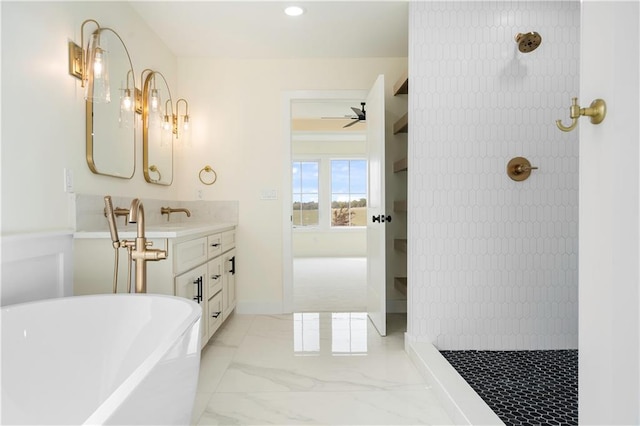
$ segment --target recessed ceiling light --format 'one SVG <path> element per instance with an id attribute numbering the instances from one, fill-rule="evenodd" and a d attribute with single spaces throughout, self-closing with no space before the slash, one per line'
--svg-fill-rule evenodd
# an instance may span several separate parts
<path id="1" fill-rule="evenodd" d="M 284 12 L 289 16 L 298 16 L 302 15 L 305 11 L 302 7 L 296 6 L 290 6 L 286 8 L 285 8 Z"/>

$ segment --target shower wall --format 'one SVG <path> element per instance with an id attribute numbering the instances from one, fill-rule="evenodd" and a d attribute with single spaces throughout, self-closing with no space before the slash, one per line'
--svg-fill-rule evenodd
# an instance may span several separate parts
<path id="1" fill-rule="evenodd" d="M 439 349 L 488 349 L 493 350 L 578 348 L 578 131 L 563 133 L 556 128 L 555 119 L 567 121 L 572 96 L 578 96 L 580 2 L 411 2 L 409 29 L 409 121 L 408 224 L 409 246 L 408 283 L 408 339 L 431 342 Z M 527 181 L 515 182 L 505 172 L 509 159 L 522 155 L 538 167 Z M 519 53 L 514 35 L 531 31 L 540 33 L 543 42 L 536 51 Z"/>

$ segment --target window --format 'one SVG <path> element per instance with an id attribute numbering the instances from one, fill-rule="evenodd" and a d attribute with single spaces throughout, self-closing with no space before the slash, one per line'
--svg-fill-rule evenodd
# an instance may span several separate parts
<path id="1" fill-rule="evenodd" d="M 332 158 L 328 155 L 321 155 L 313 158 L 297 158 L 292 161 L 292 227 L 297 228 L 315 228 L 323 230 L 336 229 L 343 229 L 366 226 L 367 208 L 367 161 L 361 158 Z"/>
<path id="2" fill-rule="evenodd" d="M 292 220 L 294 226 L 316 226 L 319 224 L 318 205 L 319 183 L 319 161 L 294 161 L 292 164 L 292 177 L 293 189 L 292 193 L 293 205 L 293 216 Z"/>
<path id="3" fill-rule="evenodd" d="M 331 227 L 344 226 L 366 226 L 367 186 L 367 165 L 365 160 L 331 160 Z"/>

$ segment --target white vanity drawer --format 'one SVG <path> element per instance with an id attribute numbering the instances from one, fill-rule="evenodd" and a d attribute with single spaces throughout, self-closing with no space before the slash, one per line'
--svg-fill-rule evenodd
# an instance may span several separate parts
<path id="1" fill-rule="evenodd" d="M 207 311 L 208 323 L 208 329 L 209 337 L 212 336 L 222 323 L 223 319 L 222 306 L 222 294 L 223 293 L 219 292 L 211 298 L 207 303 L 208 307 Z"/>
<path id="2" fill-rule="evenodd" d="M 235 230 L 229 230 L 231 231 L 226 231 L 221 234 L 222 250 L 222 252 L 225 252 L 235 247 Z"/>
<path id="3" fill-rule="evenodd" d="M 207 261 L 208 255 L 207 237 L 203 237 L 181 243 L 175 245 L 174 262 L 174 268 L 176 273 L 180 273 Z"/>
<path id="4" fill-rule="evenodd" d="M 208 251 L 208 258 L 212 258 L 222 253 L 222 234 L 214 234 L 207 237 Z"/>
<path id="5" fill-rule="evenodd" d="M 222 260 L 221 256 L 208 262 L 207 267 L 207 289 L 209 297 L 210 297 L 222 290 L 223 286 L 223 279 Z"/>

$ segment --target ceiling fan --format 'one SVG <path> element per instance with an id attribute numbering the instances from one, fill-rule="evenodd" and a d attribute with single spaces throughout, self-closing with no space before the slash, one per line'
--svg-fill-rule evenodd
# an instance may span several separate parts
<path id="1" fill-rule="evenodd" d="M 324 119 L 340 119 L 351 118 L 353 121 L 343 126 L 345 128 L 352 126 L 360 122 L 365 122 L 366 120 L 365 102 L 361 102 L 361 109 L 355 107 L 351 107 L 355 115 L 346 115 L 343 117 L 321 117 Z"/>

